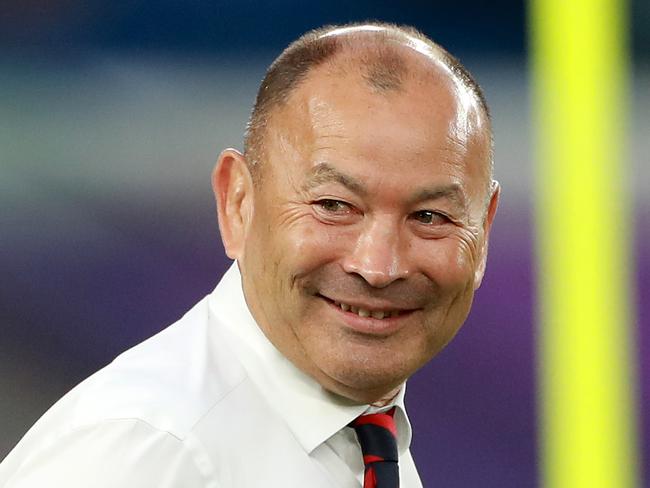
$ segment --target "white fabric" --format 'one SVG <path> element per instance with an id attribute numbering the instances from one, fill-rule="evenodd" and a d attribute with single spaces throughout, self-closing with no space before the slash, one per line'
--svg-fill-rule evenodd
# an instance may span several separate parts
<path id="1" fill-rule="evenodd" d="M 237 266 L 233 264 L 213 293 L 201 301 L 176 323 L 123 354 L 68 393 L 42 417 L 0 465 L 0 488 L 81 488 L 147 487 L 166 488 L 329 487 L 360 488 L 363 472 L 361 452 L 353 430 L 346 425 L 369 407 L 351 405 L 325 391 L 310 377 L 298 370 L 274 348 L 257 326 L 246 305 Z M 408 449 L 411 433 L 403 402 L 404 387 L 395 400 L 402 488 L 418 488 L 422 486 Z"/>

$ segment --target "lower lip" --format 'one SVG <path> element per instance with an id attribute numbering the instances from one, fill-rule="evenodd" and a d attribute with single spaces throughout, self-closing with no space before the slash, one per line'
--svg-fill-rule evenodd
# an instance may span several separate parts
<path id="1" fill-rule="evenodd" d="M 381 336 L 388 336 L 393 334 L 403 327 L 406 318 L 414 312 L 410 311 L 406 312 L 401 312 L 399 316 L 395 317 L 389 317 L 381 319 L 377 319 L 372 317 L 362 317 L 355 313 L 349 311 L 345 311 L 332 301 L 322 298 L 338 315 L 347 327 L 355 331 L 363 334 Z"/>

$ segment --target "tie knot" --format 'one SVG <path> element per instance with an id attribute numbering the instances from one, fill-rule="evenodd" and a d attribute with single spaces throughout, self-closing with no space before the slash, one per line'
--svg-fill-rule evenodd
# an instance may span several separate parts
<path id="1" fill-rule="evenodd" d="M 396 438 L 397 432 L 394 417 L 394 408 L 387 412 L 363 415 L 356 418 L 350 425 L 355 429 L 362 451 L 364 460 L 364 464 L 369 465 L 370 463 L 386 461 L 391 462 L 397 462 L 398 458 Z"/>

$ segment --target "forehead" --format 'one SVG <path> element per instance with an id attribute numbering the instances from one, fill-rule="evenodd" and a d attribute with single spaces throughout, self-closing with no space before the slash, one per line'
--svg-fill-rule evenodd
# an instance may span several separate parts
<path id="1" fill-rule="evenodd" d="M 396 116 L 392 125 L 404 124 L 408 119 L 397 119 L 401 112 L 412 112 L 414 107 L 418 107 L 419 119 L 413 119 L 413 125 L 418 122 L 432 130 L 437 122 L 449 125 L 457 130 L 459 136 L 488 129 L 488 122 L 476 96 L 443 60 L 436 58 L 430 53 L 423 53 L 411 47 L 398 45 L 380 46 L 371 45 L 359 50 L 345 50 L 310 71 L 305 78 L 291 93 L 287 102 L 272 114 L 271 121 L 281 124 L 300 119 L 302 128 L 306 122 L 320 123 L 325 118 L 346 112 L 346 107 L 353 107 L 356 113 L 346 113 L 361 120 L 384 102 L 389 103 Z"/>
<path id="2" fill-rule="evenodd" d="M 268 128 L 270 159 L 281 158 L 283 166 L 295 160 L 306 166 L 318 164 L 324 158 L 348 158 L 378 162 L 385 160 L 408 162 L 428 160 L 442 162 L 460 167 L 476 161 L 478 171 L 488 159 L 489 141 L 482 113 L 475 98 L 464 86 L 460 86 L 442 63 L 425 71 L 412 70 L 414 74 L 404 77 L 398 88 L 379 92 L 365 81 L 361 70 L 347 69 L 345 64 L 315 68 L 294 92 L 286 104 L 275 111 Z"/>

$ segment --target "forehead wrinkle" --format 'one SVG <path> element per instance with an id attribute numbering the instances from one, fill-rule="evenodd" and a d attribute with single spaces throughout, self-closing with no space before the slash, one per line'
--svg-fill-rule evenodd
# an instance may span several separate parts
<path id="1" fill-rule="evenodd" d="M 334 182 L 342 185 L 357 194 L 364 196 L 368 193 L 364 185 L 357 179 L 341 172 L 328 163 L 323 162 L 318 164 L 311 170 L 305 183 L 303 189 L 308 190 L 323 184 Z"/>

